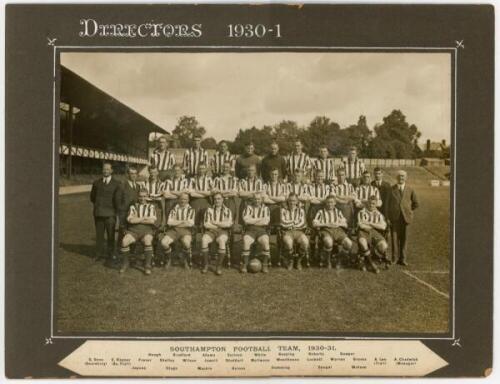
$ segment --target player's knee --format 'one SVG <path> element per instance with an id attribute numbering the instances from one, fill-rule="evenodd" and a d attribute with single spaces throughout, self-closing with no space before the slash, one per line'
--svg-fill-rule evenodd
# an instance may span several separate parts
<path id="1" fill-rule="evenodd" d="M 201 247 L 204 248 L 208 248 L 210 244 L 212 241 L 211 237 L 208 235 L 204 234 L 202 237 L 201 242 Z"/>
<path id="2" fill-rule="evenodd" d="M 342 242 L 342 247 L 346 250 L 350 250 L 352 247 L 352 241 L 348 238 L 346 237 Z"/>
<path id="3" fill-rule="evenodd" d="M 269 237 L 270 236 L 264 235 L 260 237 L 259 236 L 258 242 L 264 249 L 268 249 L 269 247 Z"/>
<path id="4" fill-rule="evenodd" d="M 377 249 L 378 247 L 379 252 L 383 253 L 387 251 L 388 247 L 388 245 L 386 241 L 384 239 L 377 244 Z"/>
<path id="5" fill-rule="evenodd" d="M 135 239 L 130 235 L 128 234 L 124 236 L 121 242 L 121 246 L 123 247 L 127 247 L 136 241 L 135 240 Z"/>
<path id="6" fill-rule="evenodd" d="M 307 249 L 309 246 L 309 240 L 305 235 L 301 235 L 298 240 L 299 244 L 303 249 Z"/>
<path id="7" fill-rule="evenodd" d="M 145 235 L 143 238 L 143 244 L 146 246 L 151 246 L 153 241 L 153 236 L 151 235 Z"/>
<path id="8" fill-rule="evenodd" d="M 331 249 L 333 246 L 333 241 L 331 237 L 329 236 L 324 236 L 322 240 L 323 244 L 323 247 L 327 249 Z"/>
<path id="9" fill-rule="evenodd" d="M 222 235 L 217 238 L 217 242 L 219 249 L 224 249 L 226 248 L 226 244 L 228 239 L 227 236 L 223 235 Z"/>
<path id="10" fill-rule="evenodd" d="M 246 250 L 250 249 L 251 245 L 253 244 L 254 240 L 252 237 L 245 235 L 243 238 L 243 248 Z"/>
<path id="11" fill-rule="evenodd" d="M 192 248 L 191 247 L 191 236 L 184 236 L 181 240 L 182 246 L 186 249 Z"/>
<path id="12" fill-rule="evenodd" d="M 368 249 L 368 245 L 366 239 L 362 237 L 361 236 L 358 240 L 359 245 L 361 249 L 365 250 Z"/>
<path id="13" fill-rule="evenodd" d="M 293 240 L 289 237 L 287 236 L 283 238 L 283 243 L 284 247 L 288 250 L 291 250 L 293 247 Z"/>
<path id="14" fill-rule="evenodd" d="M 173 241 L 170 237 L 166 236 L 164 236 L 161 241 L 161 243 L 162 247 L 166 249 L 169 248 Z"/>

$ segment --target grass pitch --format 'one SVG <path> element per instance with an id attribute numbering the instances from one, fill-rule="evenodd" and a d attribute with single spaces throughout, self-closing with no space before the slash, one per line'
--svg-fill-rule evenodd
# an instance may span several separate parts
<path id="1" fill-rule="evenodd" d="M 378 275 L 349 269 L 334 271 L 313 268 L 289 272 L 283 269 L 272 268 L 269 274 L 252 274 L 242 275 L 235 269 L 225 269 L 222 277 L 212 274 L 202 275 L 199 270 L 186 271 L 177 266 L 167 270 L 154 269 L 152 276 L 145 276 L 139 269 L 132 269 L 123 275 L 92 260 L 95 239 L 91 206 L 87 194 L 59 196 L 59 247 L 56 276 L 57 282 L 55 315 L 57 332 L 65 334 L 114 333 L 131 332 L 138 333 L 149 332 L 167 335 L 173 332 L 215 332 L 219 333 L 244 332 L 322 333 L 329 334 L 341 333 L 358 334 L 374 333 L 429 334 L 449 332 L 450 284 L 450 189 L 446 187 L 430 187 L 429 180 L 435 177 L 423 168 L 408 168 L 409 183 L 416 189 L 420 203 L 414 222 L 410 227 L 408 250 L 410 267 L 394 266 Z M 392 183 L 396 170 L 387 169 L 387 177 Z"/>

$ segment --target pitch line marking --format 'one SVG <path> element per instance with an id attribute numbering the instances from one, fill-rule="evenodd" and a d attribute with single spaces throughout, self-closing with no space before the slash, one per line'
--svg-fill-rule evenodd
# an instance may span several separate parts
<path id="1" fill-rule="evenodd" d="M 442 296 L 448 299 L 449 299 L 449 295 L 439 290 L 432 285 L 419 278 L 407 271 L 401 271 L 405 274 L 410 277 L 411 277 L 432 290 Z"/>

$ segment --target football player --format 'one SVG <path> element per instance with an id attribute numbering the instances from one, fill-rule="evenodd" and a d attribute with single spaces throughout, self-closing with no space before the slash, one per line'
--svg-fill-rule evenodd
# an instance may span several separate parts
<path id="1" fill-rule="evenodd" d="M 163 196 L 165 199 L 165 214 L 167 218 L 170 211 L 177 203 L 179 196 L 183 193 L 189 193 L 189 186 L 190 188 L 189 180 L 184 175 L 181 167 L 177 164 L 173 167 L 174 174 L 171 180 L 167 180 L 164 191 Z"/>
<path id="2" fill-rule="evenodd" d="M 270 208 L 271 220 L 271 225 L 278 225 L 280 216 L 279 211 L 280 206 L 285 202 L 288 194 L 288 189 L 286 184 L 282 182 L 279 178 L 279 169 L 273 169 L 270 174 L 271 179 L 268 183 L 264 184 L 264 203 Z"/>
<path id="3" fill-rule="evenodd" d="M 329 157 L 329 153 L 328 149 L 326 145 L 321 145 L 319 148 L 319 157 L 313 160 L 312 165 L 315 172 L 320 172 L 324 173 L 325 177 L 325 183 L 329 184 L 335 181 L 335 172 L 334 159 Z"/>
<path id="4" fill-rule="evenodd" d="M 121 241 L 121 251 L 123 259 L 120 273 L 124 273 L 129 268 L 129 261 L 130 245 L 140 240 L 144 246 L 144 257 L 145 255 L 144 271 L 146 275 L 151 275 L 151 263 L 153 255 L 153 240 L 155 228 L 157 223 L 156 208 L 154 204 L 148 202 L 148 191 L 145 189 L 141 189 L 138 194 L 138 202 L 130 206 L 127 218 L 128 226 Z"/>
<path id="5" fill-rule="evenodd" d="M 242 213 L 246 207 L 253 198 L 255 193 L 259 193 L 264 191 L 264 186 L 263 182 L 261 178 L 257 176 L 257 169 L 255 165 L 250 165 L 246 171 L 247 177 L 243 179 L 240 179 L 239 190 L 240 204 L 239 213 L 240 221 L 242 218 Z"/>
<path id="6" fill-rule="evenodd" d="M 220 192 L 216 192 L 213 196 L 214 204 L 205 211 L 203 224 L 204 230 L 201 241 L 201 252 L 203 259 L 203 266 L 202 273 L 208 272 L 209 264 L 209 245 L 215 241 L 218 246 L 218 253 L 216 267 L 216 275 L 222 275 L 222 264 L 226 255 L 227 245 L 229 237 L 228 229 L 233 225 L 233 219 L 231 210 L 224 205 L 224 198 Z"/>
<path id="7" fill-rule="evenodd" d="M 312 225 L 319 230 L 323 246 L 322 253 L 321 262 L 320 266 L 326 263 L 326 266 L 329 270 L 332 266 L 331 262 L 333 247 L 336 243 L 339 247 L 339 251 L 335 256 L 334 266 L 338 269 L 340 268 L 341 256 L 343 254 L 349 253 L 352 247 L 352 242 L 346 233 L 347 223 L 341 211 L 335 207 L 336 203 L 336 197 L 331 195 L 326 198 L 324 208 L 318 211 Z"/>
<path id="8" fill-rule="evenodd" d="M 191 255 L 191 247 L 192 237 L 191 230 L 194 226 L 195 222 L 195 211 L 189 204 L 189 193 L 184 192 L 179 195 L 178 203 L 170 212 L 167 221 L 167 225 L 169 228 L 165 233 L 161 239 L 161 245 L 164 251 L 164 254 L 167 261 L 166 266 L 170 264 L 171 258 L 171 245 L 176 241 L 180 241 L 184 255 L 184 268 L 188 269 L 192 266 Z"/>
<path id="9" fill-rule="evenodd" d="M 232 175 L 232 166 L 230 162 L 225 162 L 223 166 L 223 174 L 214 180 L 213 193 L 220 192 L 224 198 L 224 205 L 228 207 L 231 211 L 234 222 L 238 222 L 237 209 L 237 203 L 236 198 L 238 197 L 239 189 L 239 179 Z"/>
<path id="10" fill-rule="evenodd" d="M 376 195 L 371 195 L 368 200 L 367 206 L 359 211 L 358 216 L 358 238 L 359 250 L 361 258 L 361 268 L 364 272 L 366 269 L 366 263 L 375 273 L 379 273 L 379 270 L 372 260 L 370 246 L 373 246 L 373 251 L 385 264 L 387 269 L 390 263 L 387 254 L 388 244 L 382 232 L 386 230 L 387 224 L 383 215 L 377 208 L 378 199 Z"/>
<path id="11" fill-rule="evenodd" d="M 334 191 L 331 191 L 330 186 L 325 183 L 325 174 L 321 171 L 316 171 L 315 176 L 315 182 L 308 186 L 309 194 L 308 192 L 310 205 L 308 213 L 309 219 L 309 225 L 315 217 L 318 210 L 322 208 L 325 199 L 331 194 L 335 194 Z"/>
<path id="12" fill-rule="evenodd" d="M 300 168 L 296 168 L 292 175 L 291 181 L 288 185 L 288 190 L 289 194 L 294 193 L 298 197 L 300 205 L 306 205 L 309 201 L 310 198 L 309 193 L 309 189 L 308 185 L 305 181 L 304 173 Z M 305 208 L 305 209 L 307 213 L 307 208 Z"/>
<path id="13" fill-rule="evenodd" d="M 371 175 L 369 171 L 364 171 L 362 175 L 361 183 L 357 186 L 355 190 L 356 198 L 354 201 L 356 208 L 360 209 L 368 205 L 369 201 L 368 200 L 373 196 L 377 197 L 376 207 L 380 207 L 382 205 L 382 201 L 380 197 L 380 193 L 377 187 L 371 184 Z"/>
<path id="14" fill-rule="evenodd" d="M 150 159 L 150 166 L 156 168 L 159 172 L 159 176 L 160 180 L 164 181 L 168 178 L 171 177 L 171 173 L 176 162 L 174 154 L 168 150 L 168 144 L 166 136 L 161 136 L 158 140 L 158 148 L 154 150 L 154 151 Z"/>
<path id="15" fill-rule="evenodd" d="M 338 168 L 336 174 L 337 172 L 337 183 L 329 185 L 333 191 L 336 198 L 336 206 L 342 213 L 348 224 L 348 228 L 352 229 L 354 225 L 354 201 L 356 197 L 355 190 L 352 184 L 347 181 L 345 168 Z"/>
<path id="16" fill-rule="evenodd" d="M 159 170 L 155 167 L 149 167 L 148 174 L 149 172 L 149 179 L 146 181 L 141 183 L 141 188 L 148 190 L 148 195 L 147 200 L 155 205 L 157 212 L 161 215 L 159 218 L 159 222 L 163 225 L 163 213 L 165 208 L 164 205 L 164 200 L 162 199 L 165 189 L 165 183 L 160 180 L 159 175 Z"/>
<path id="17" fill-rule="evenodd" d="M 294 263 L 293 257 L 294 255 L 294 245 L 298 245 L 299 251 L 296 263 L 296 268 L 301 271 L 302 267 L 302 260 L 304 256 L 308 260 L 309 244 L 309 240 L 304 231 L 306 227 L 306 218 L 304 208 L 299 205 L 298 196 L 291 192 L 287 199 L 286 206 L 282 207 L 280 216 L 281 220 L 283 250 L 287 261 L 287 269 L 289 270 L 293 269 Z"/>
<path id="18" fill-rule="evenodd" d="M 363 161 L 358 158 L 357 148 L 353 146 L 349 150 L 348 156 L 342 162 L 341 167 L 345 169 L 346 173 L 347 180 L 352 184 L 357 186 L 362 175 L 365 170 L 365 165 Z"/>
<path id="19" fill-rule="evenodd" d="M 190 178 L 190 184 L 189 188 L 191 199 L 190 203 L 196 213 L 195 216 L 195 225 L 200 226 L 203 220 L 204 211 L 210 206 L 209 200 L 212 193 L 213 183 L 213 179 L 207 175 L 207 167 L 205 163 L 199 163 L 196 177 Z"/>
<path id="20" fill-rule="evenodd" d="M 262 269 L 263 273 L 269 273 L 268 265 L 270 254 L 270 247 L 269 236 L 267 230 L 270 220 L 270 212 L 268 207 L 263 204 L 263 197 L 262 193 L 258 192 L 253 195 L 252 204 L 247 205 L 243 213 L 244 228 L 242 253 L 242 262 L 240 272 L 242 273 L 246 273 L 252 244 L 256 241 L 261 246 L 263 258 Z"/>
<path id="21" fill-rule="evenodd" d="M 303 145 L 301 140 L 297 139 L 294 143 L 294 149 L 292 153 L 288 157 L 286 160 L 287 162 L 288 174 L 291 176 L 296 169 L 301 169 L 304 174 L 308 175 L 311 168 L 311 160 L 309 156 L 303 151 Z"/>
<path id="22" fill-rule="evenodd" d="M 211 162 L 211 170 L 213 178 L 218 177 L 224 174 L 224 164 L 229 161 L 232 173 L 236 172 L 235 171 L 236 156 L 230 153 L 228 143 L 222 139 L 219 144 L 217 152 L 213 156 Z"/>
<path id="23" fill-rule="evenodd" d="M 202 163 L 208 164 L 208 154 L 205 149 L 201 147 L 201 140 L 202 140 L 200 135 L 195 135 L 193 138 L 193 144 L 192 148 L 186 150 L 184 154 L 182 167 L 185 173 L 186 177 L 190 178 L 195 176 L 199 164 Z"/>

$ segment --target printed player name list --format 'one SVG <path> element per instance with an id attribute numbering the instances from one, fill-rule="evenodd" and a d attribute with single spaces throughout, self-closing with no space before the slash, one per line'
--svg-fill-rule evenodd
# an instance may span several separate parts
<path id="1" fill-rule="evenodd" d="M 445 361 L 419 341 L 388 340 L 322 341 L 271 340 L 259 341 L 107 341 L 93 340 L 86 342 L 59 363 L 63 367 L 84 376 L 149 376 L 153 377 L 254 376 L 332 376 L 341 375 L 364 376 L 380 375 L 384 376 L 423 376 L 447 365 Z"/>

